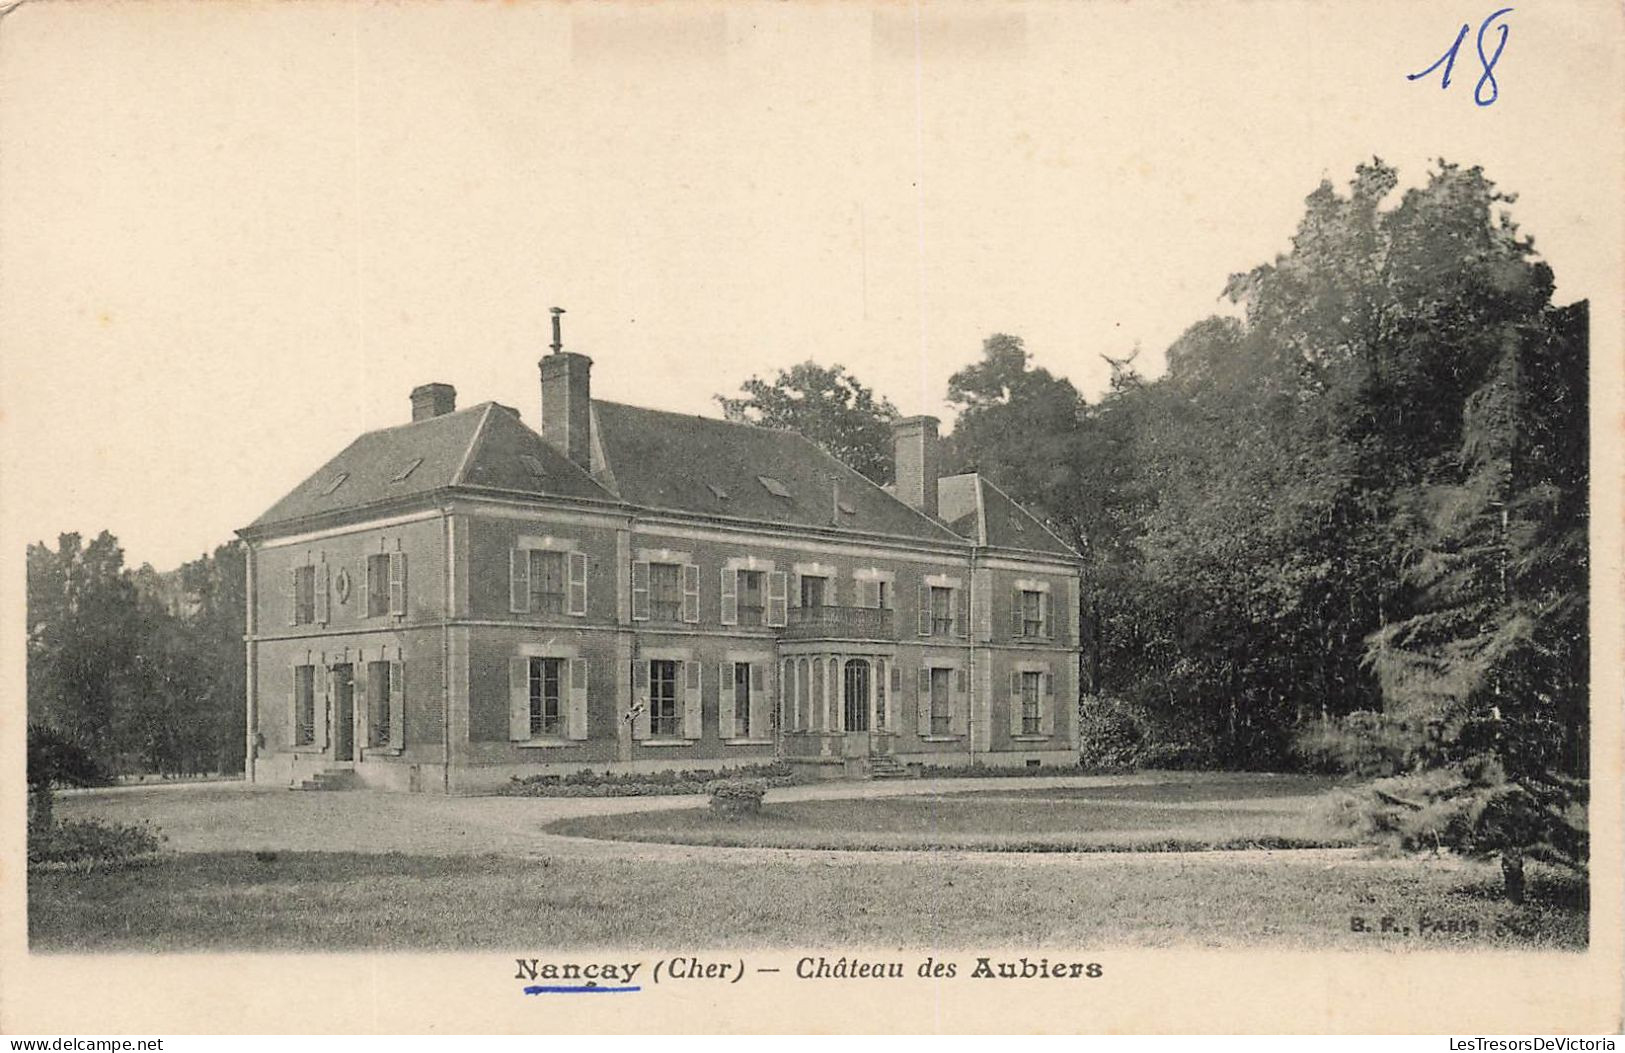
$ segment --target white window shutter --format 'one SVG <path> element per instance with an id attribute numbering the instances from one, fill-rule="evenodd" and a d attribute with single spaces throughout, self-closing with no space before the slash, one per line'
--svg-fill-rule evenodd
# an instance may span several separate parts
<path id="1" fill-rule="evenodd" d="M 918 635 L 925 637 L 930 636 L 932 627 L 931 594 L 930 586 L 922 582 L 919 587 L 918 592 L 919 605 L 918 610 Z"/>
<path id="2" fill-rule="evenodd" d="M 1053 735 L 1055 730 L 1055 720 L 1057 713 L 1057 701 L 1055 689 L 1055 676 L 1053 672 L 1046 671 L 1043 675 L 1043 695 L 1040 700 L 1041 727 L 1040 732 L 1047 736 Z"/>
<path id="3" fill-rule="evenodd" d="M 405 553 L 397 551 L 390 554 L 390 611 L 392 615 L 403 616 L 407 613 L 407 557 Z"/>
<path id="4" fill-rule="evenodd" d="M 1041 593 L 1041 635 L 1048 637 L 1054 636 L 1052 600 L 1052 593 L 1048 591 Z"/>
<path id="5" fill-rule="evenodd" d="M 1020 670 L 1012 670 L 1010 674 L 1010 692 L 1009 696 L 1010 706 L 1009 730 L 1011 735 L 1020 735 L 1023 730 L 1022 677 Z"/>
<path id="6" fill-rule="evenodd" d="M 510 611 L 514 613 L 528 613 L 530 609 L 529 592 L 529 550 L 513 547 L 510 551 Z"/>
<path id="7" fill-rule="evenodd" d="M 769 594 L 768 598 L 767 625 L 774 627 L 786 626 L 787 621 L 787 573 L 782 571 L 774 571 L 768 575 Z"/>
<path id="8" fill-rule="evenodd" d="M 632 571 L 631 603 L 632 605 L 631 616 L 634 621 L 647 621 L 650 616 L 650 563 L 644 559 L 633 562 Z"/>
<path id="9" fill-rule="evenodd" d="M 362 750 L 371 746 L 372 715 L 369 709 L 369 684 L 370 666 L 361 660 L 352 665 L 352 693 L 356 746 Z"/>
<path id="10" fill-rule="evenodd" d="M 634 688 L 633 695 L 633 703 L 635 715 L 633 722 L 633 738 L 639 740 L 650 738 L 651 731 L 651 716 L 649 670 L 648 662 L 634 659 L 632 672 Z"/>
<path id="11" fill-rule="evenodd" d="M 738 571 L 731 567 L 724 567 L 721 572 L 721 608 L 720 619 L 722 624 L 729 625 L 737 624 L 738 618 Z"/>
<path id="12" fill-rule="evenodd" d="M 683 620 L 687 623 L 696 623 L 700 621 L 700 578 L 698 564 L 683 564 Z"/>
<path id="13" fill-rule="evenodd" d="M 918 677 L 916 697 L 917 701 L 917 730 L 919 735 L 924 736 L 931 734 L 931 673 L 929 668 L 922 666 L 918 671 Z"/>
<path id="14" fill-rule="evenodd" d="M 721 662 L 718 667 L 719 698 L 718 707 L 719 738 L 730 739 L 736 736 L 735 724 L 736 684 L 733 662 Z"/>
<path id="15" fill-rule="evenodd" d="M 331 613 L 331 586 L 329 565 L 324 561 L 317 565 L 313 576 L 314 584 L 314 622 L 325 625 L 329 622 Z"/>
<path id="16" fill-rule="evenodd" d="M 584 740 L 588 738 L 588 664 L 586 659 L 574 658 L 569 661 L 570 672 L 569 703 L 567 726 L 567 737 L 572 740 Z"/>
<path id="17" fill-rule="evenodd" d="M 1011 636 L 1016 637 L 1022 637 L 1024 627 L 1023 591 L 1018 588 L 1012 590 L 1011 597 L 1012 618 L 1011 623 Z"/>
<path id="18" fill-rule="evenodd" d="M 775 710 L 775 694 L 769 683 L 767 675 L 769 667 L 764 663 L 752 663 L 752 690 L 749 719 L 750 718 L 749 736 L 753 739 L 761 740 L 770 737 L 772 730 L 772 715 Z"/>
<path id="19" fill-rule="evenodd" d="M 799 608 L 801 601 L 801 574 L 793 573 L 788 576 L 789 593 L 788 598 L 788 606 Z"/>
<path id="20" fill-rule="evenodd" d="M 569 566 L 569 611 L 572 616 L 583 616 L 587 614 L 588 600 L 587 582 L 588 566 L 586 553 L 571 551 L 568 556 Z"/>
<path id="21" fill-rule="evenodd" d="M 332 674 L 330 668 L 319 665 L 313 668 L 312 684 L 314 697 L 313 702 L 314 724 L 314 745 L 319 749 L 325 750 L 329 746 L 328 721 L 330 701 L 332 693 L 331 680 Z"/>
<path id="22" fill-rule="evenodd" d="M 390 673 L 388 706 L 389 714 L 389 748 L 397 751 L 404 748 L 404 719 L 405 701 L 404 678 L 404 661 L 394 661 L 389 664 Z"/>
<path id="23" fill-rule="evenodd" d="M 969 633 L 969 589 L 965 587 L 960 587 L 953 590 L 953 597 L 955 604 L 955 632 L 957 636 L 968 637 Z"/>
<path id="24" fill-rule="evenodd" d="M 530 725 L 530 704 L 529 659 L 525 657 L 510 657 L 509 662 L 510 690 L 510 741 L 527 741 L 531 738 Z"/>
<path id="25" fill-rule="evenodd" d="M 969 723 L 969 700 L 967 686 L 967 675 L 965 669 L 957 669 L 954 676 L 951 715 L 952 734 L 964 736 L 967 732 Z"/>
<path id="26" fill-rule="evenodd" d="M 701 689 L 701 663 L 696 661 L 677 662 L 677 674 L 683 717 L 683 736 L 689 739 L 699 739 L 703 737 L 703 709 Z"/>
<path id="27" fill-rule="evenodd" d="M 285 592 L 285 598 L 287 606 L 287 624 L 291 626 L 298 624 L 298 584 L 299 568 L 295 567 L 289 570 Z"/>

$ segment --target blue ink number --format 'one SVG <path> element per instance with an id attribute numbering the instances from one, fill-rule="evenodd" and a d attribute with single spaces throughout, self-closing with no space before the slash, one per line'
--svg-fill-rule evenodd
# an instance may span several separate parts
<path id="1" fill-rule="evenodd" d="M 1482 21 L 1478 29 L 1475 44 L 1480 63 L 1483 71 L 1475 87 L 1474 100 L 1479 107 L 1491 106 L 1498 98 L 1498 83 L 1494 75 L 1494 69 L 1507 43 L 1510 28 L 1504 23 L 1493 26 L 1500 34 L 1492 54 L 1486 54 L 1485 39 L 1495 21 L 1512 12 L 1514 8 L 1508 7 L 1496 11 Z M 1407 74 L 1407 80 L 1414 81 L 1428 76 L 1443 65 L 1440 89 L 1448 89 L 1459 50 L 1470 29 L 1470 24 L 1463 23 L 1451 46 L 1431 66 L 1417 73 Z"/>

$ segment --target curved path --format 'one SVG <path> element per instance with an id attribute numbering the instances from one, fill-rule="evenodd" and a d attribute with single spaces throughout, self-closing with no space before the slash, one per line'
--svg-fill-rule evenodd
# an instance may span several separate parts
<path id="1" fill-rule="evenodd" d="M 1180 867 L 1199 855 L 1203 863 L 1254 863 L 1274 857 L 1330 866 L 1361 862 L 1357 849 L 1246 850 L 1192 853 L 1165 852 L 1021 853 L 955 850 L 897 851 L 720 847 L 593 839 L 552 834 L 542 828 L 558 820 L 582 816 L 706 807 L 704 795 L 601 798 L 446 797 L 363 791 L 299 793 L 238 783 L 208 786 L 128 788 L 63 796 L 56 810 L 62 819 L 93 815 L 119 821 L 152 821 L 167 836 L 169 849 L 190 852 L 261 850 L 460 855 L 495 854 L 525 858 L 564 857 L 636 861 L 713 861 L 815 865 L 837 867 L 879 863 L 903 865 L 953 861 L 999 867 L 1122 865 L 1127 859 L 1143 865 Z M 879 782 L 830 782 L 769 790 L 768 802 L 825 800 L 1054 787 L 1095 787 L 1238 779 L 1228 774 L 1140 773 L 1123 775 L 903 780 Z M 1245 776 L 1251 782 L 1270 776 Z"/>

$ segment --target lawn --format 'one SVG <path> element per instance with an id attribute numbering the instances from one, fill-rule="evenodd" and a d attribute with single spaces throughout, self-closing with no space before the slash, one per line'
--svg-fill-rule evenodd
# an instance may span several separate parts
<path id="1" fill-rule="evenodd" d="M 625 860 L 285 853 L 266 863 L 250 852 L 180 854 L 150 866 L 87 875 L 35 874 L 29 880 L 31 947 L 44 951 L 300 950 L 657 947 L 890 946 L 935 947 L 1226 946 L 1269 945 L 1356 949 L 1539 947 L 1583 949 L 1587 938 L 1583 885 L 1554 872 L 1538 870 L 1530 903 L 1517 909 L 1498 899 L 1498 875 L 1489 867 L 1415 861 L 1328 861 L 1322 853 L 1282 853 L 1243 863 L 1240 856 L 1068 857 L 1067 865 L 990 865 L 949 860 L 902 867 L 894 854 L 782 865 L 667 860 L 634 865 Z M 1349 931 L 1352 916 L 1392 916 L 1413 931 L 1387 935 Z M 1477 932 L 1417 933 L 1416 918 L 1422 915 L 1477 926 Z"/>
<path id="2" fill-rule="evenodd" d="M 714 846 L 834 849 L 1089 852 L 1112 851 L 1198 851 L 1219 849 L 1336 847 L 1349 845 L 1344 835 L 1324 822 L 1317 807 L 1330 782 L 1321 779 L 1281 778 L 1272 781 L 1244 780 L 1085 787 L 1059 786 L 852 800 L 769 802 L 758 816 L 724 816 L 705 810 L 582 817 L 553 823 L 549 831 L 573 836 Z"/>

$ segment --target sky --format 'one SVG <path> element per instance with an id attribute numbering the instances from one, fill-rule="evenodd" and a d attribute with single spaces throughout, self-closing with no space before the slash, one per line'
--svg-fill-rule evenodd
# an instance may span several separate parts
<path id="1" fill-rule="evenodd" d="M 1410 79 L 1497 5 L 1389 3 L 751 4 L 99 4 L 30 3 L 0 20 L 0 494 L 8 561 L 29 541 L 112 529 L 132 563 L 171 567 L 228 539 L 362 431 L 407 421 L 409 390 L 431 380 L 454 384 L 461 406 L 497 399 L 537 426 L 537 361 L 550 341 L 548 307 L 565 307 L 565 346 L 592 356 L 597 397 L 716 416 L 715 396 L 805 359 L 845 366 L 905 412 L 950 416 L 945 385 L 995 331 L 1022 335 L 1036 362 L 1098 398 L 1113 358 L 1132 353 L 1150 376 L 1179 332 L 1217 310 L 1226 278 L 1284 252 L 1309 191 L 1375 155 L 1399 166 L 1403 186 L 1422 182 L 1432 157 L 1478 165 L 1519 199 L 1511 211 L 1557 274 L 1559 301 L 1617 296 L 1620 286 L 1620 13 L 1607 3 L 1521 5 L 1510 14 L 1491 107 L 1472 100 L 1481 67 L 1469 32 L 1450 87 Z"/>

